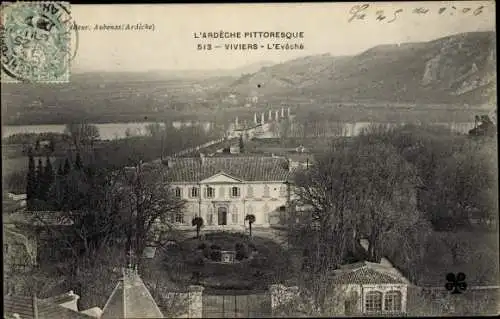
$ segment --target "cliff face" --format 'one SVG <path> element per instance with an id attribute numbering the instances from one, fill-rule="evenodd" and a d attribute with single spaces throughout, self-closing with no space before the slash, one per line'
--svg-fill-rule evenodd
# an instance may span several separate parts
<path id="1" fill-rule="evenodd" d="M 450 89 L 452 94 L 459 95 L 469 92 L 494 83 L 496 79 L 495 72 L 496 65 L 495 44 L 495 38 L 490 39 L 486 36 L 471 34 L 466 34 L 448 38 L 442 42 L 442 46 L 438 54 L 437 54 L 425 64 L 425 70 L 421 85 L 436 85 L 444 89 Z"/>
<path id="2" fill-rule="evenodd" d="M 377 46 L 358 55 L 345 57 L 334 57 L 329 55 L 311 56 L 264 68 L 255 73 L 245 75 L 231 85 L 230 91 L 244 95 L 254 91 L 261 96 L 308 96 L 319 99 L 326 98 L 337 100 L 369 100 L 390 101 L 482 104 L 491 99 L 496 85 L 496 41 L 494 32 L 476 32 L 455 35 L 428 42 Z"/>

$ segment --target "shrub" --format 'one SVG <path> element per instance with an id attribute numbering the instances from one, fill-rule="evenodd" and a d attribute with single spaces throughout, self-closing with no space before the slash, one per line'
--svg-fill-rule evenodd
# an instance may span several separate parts
<path id="1" fill-rule="evenodd" d="M 253 268 L 254 267 L 260 268 L 265 266 L 267 261 L 265 257 L 254 257 L 256 258 L 252 259 L 250 264 Z"/>
<path id="2" fill-rule="evenodd" d="M 198 257 L 197 259 L 196 257 L 195 264 L 199 266 L 203 266 L 204 265 L 204 261 L 202 257 Z"/>
<path id="3" fill-rule="evenodd" d="M 209 258 L 211 254 L 211 250 L 208 246 L 205 246 L 204 250 L 203 248 L 203 255 L 205 258 Z"/>
<path id="4" fill-rule="evenodd" d="M 238 260 L 241 260 L 246 258 L 248 257 L 248 253 L 245 245 L 241 243 L 236 243 L 235 246 L 236 256 L 234 257 Z"/>
<path id="5" fill-rule="evenodd" d="M 210 249 L 215 250 L 221 250 L 221 247 L 215 244 L 212 244 L 210 247 Z"/>
<path id="6" fill-rule="evenodd" d="M 199 250 L 203 250 L 208 246 L 204 243 L 200 243 L 202 244 L 198 245 L 197 249 Z"/>
<path id="7" fill-rule="evenodd" d="M 221 261 L 221 251 L 219 250 L 212 250 L 210 255 L 210 259 L 214 261 Z"/>
<path id="8" fill-rule="evenodd" d="M 257 249 L 255 245 L 256 244 L 250 243 L 248 244 L 248 248 L 252 250 L 253 251 L 257 251 Z"/>

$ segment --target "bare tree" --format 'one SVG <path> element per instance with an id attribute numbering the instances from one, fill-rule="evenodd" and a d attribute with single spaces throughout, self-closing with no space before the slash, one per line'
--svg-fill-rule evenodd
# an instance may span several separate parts
<path id="1" fill-rule="evenodd" d="M 84 257 L 85 260 L 92 261 L 102 248 L 120 241 L 123 237 L 122 217 L 119 209 L 120 199 L 117 192 L 117 180 L 106 170 L 98 169 L 94 167 L 89 170 L 88 166 L 85 170 L 73 170 L 64 176 L 58 176 L 50 191 L 51 205 L 60 212 L 57 218 L 63 224 L 72 225 L 61 229 L 54 228 L 48 224 L 46 228 L 54 236 L 61 239 L 61 243 L 71 250 L 75 258 Z M 43 215 L 39 215 L 38 220 L 45 222 Z"/>
<path id="2" fill-rule="evenodd" d="M 341 144 L 341 149 L 332 148 L 329 153 L 318 156 L 315 165 L 309 169 L 297 174 L 295 180 L 295 191 L 298 197 L 297 202 L 299 207 L 303 207 L 302 214 L 299 218 L 304 226 L 290 233 L 293 237 L 314 234 L 313 243 L 309 249 L 314 250 L 314 254 L 310 250 L 310 258 L 314 267 L 313 271 L 317 272 L 322 271 L 326 268 L 336 268 L 343 260 L 347 252 L 353 222 L 350 218 L 354 215 L 350 213 L 352 209 L 351 205 L 353 197 L 352 176 L 354 171 L 352 170 L 353 156 L 352 152 L 348 153 Z M 316 231 L 311 232 L 312 228 Z M 331 246 L 333 242 L 337 243 Z"/>
<path id="3" fill-rule="evenodd" d="M 152 137 L 158 137 L 165 130 L 160 123 L 156 122 L 155 123 L 151 123 L 147 125 L 146 126 L 146 130 L 148 135 Z"/>
<path id="4" fill-rule="evenodd" d="M 368 253 L 371 261 L 380 262 L 384 234 L 399 233 L 404 230 L 419 222 L 423 217 L 416 209 L 416 188 L 419 184 L 418 174 L 415 168 L 401 157 L 393 147 L 378 143 L 369 144 L 362 144 L 357 147 L 356 154 L 357 154 L 353 169 L 356 174 L 353 181 L 355 191 L 354 202 L 357 219 L 356 224 L 357 228 L 369 241 Z"/>
<path id="5" fill-rule="evenodd" d="M 99 131 L 97 126 L 91 124 L 83 123 L 71 123 L 66 125 L 65 129 L 65 133 L 70 137 L 72 143 L 78 151 L 81 147 L 88 146 L 92 149 L 96 140 L 99 138 Z"/>
<path id="6" fill-rule="evenodd" d="M 132 250 L 139 261 L 147 244 L 147 240 L 155 224 L 159 222 L 166 223 L 176 214 L 181 213 L 185 205 L 185 201 L 175 197 L 169 184 L 165 170 L 161 167 L 151 167 L 139 164 L 134 168 L 125 170 L 119 178 L 120 182 L 120 192 L 119 196 L 122 202 L 122 208 L 127 216 L 127 243 L 128 249 Z"/>

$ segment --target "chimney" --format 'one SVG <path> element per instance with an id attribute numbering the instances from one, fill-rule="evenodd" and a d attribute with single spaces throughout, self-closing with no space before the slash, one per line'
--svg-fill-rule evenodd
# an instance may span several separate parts
<path id="1" fill-rule="evenodd" d="M 261 124 L 264 124 L 265 120 L 265 116 L 263 112 L 261 115 Z"/>
<path id="2" fill-rule="evenodd" d="M 290 107 L 288 107 L 287 110 L 287 117 L 290 118 Z"/>
<path id="3" fill-rule="evenodd" d="M 272 110 L 269 110 L 269 114 L 268 119 L 271 123 L 272 120 Z"/>
<path id="4" fill-rule="evenodd" d="M 254 123 L 257 124 L 258 123 L 257 120 L 257 113 L 254 113 Z"/>
<path id="5" fill-rule="evenodd" d="M 204 165 L 205 163 L 205 156 L 204 154 L 200 152 L 200 157 L 201 165 Z"/>
<path id="6" fill-rule="evenodd" d="M 282 106 L 281 111 L 281 118 L 284 118 L 285 117 L 284 113 L 284 109 Z"/>
<path id="7" fill-rule="evenodd" d="M 278 121 L 279 119 L 279 112 L 277 109 L 275 112 L 275 120 Z"/>

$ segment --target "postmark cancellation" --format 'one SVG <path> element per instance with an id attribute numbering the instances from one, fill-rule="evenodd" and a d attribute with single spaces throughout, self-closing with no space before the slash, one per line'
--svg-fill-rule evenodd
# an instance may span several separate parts
<path id="1" fill-rule="evenodd" d="M 70 75 L 70 63 L 73 56 L 72 43 L 73 22 L 71 18 L 70 4 L 66 2 L 14 2 L 9 3 L 2 3 L 1 12 L 2 16 L 1 25 L 2 52 L 1 65 L 1 83 L 11 82 L 52 83 L 68 82 Z"/>

